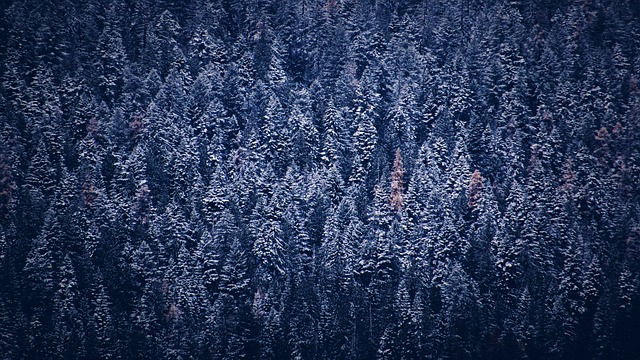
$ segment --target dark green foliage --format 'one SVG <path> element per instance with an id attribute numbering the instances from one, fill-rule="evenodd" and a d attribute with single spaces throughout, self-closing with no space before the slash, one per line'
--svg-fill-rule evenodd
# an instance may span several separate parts
<path id="1" fill-rule="evenodd" d="M 637 1 L 552 1 L 194 0 L 172 1 L 89 0 L 75 1 L 0 1 L 0 359 L 637 359 L 640 352 L 640 7 Z"/>

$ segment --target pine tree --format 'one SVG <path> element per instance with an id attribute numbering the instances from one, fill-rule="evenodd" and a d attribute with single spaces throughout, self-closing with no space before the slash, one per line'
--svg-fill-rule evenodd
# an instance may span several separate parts
<path id="1" fill-rule="evenodd" d="M 525 197 L 524 190 L 518 181 L 514 178 L 507 200 L 507 207 L 504 218 L 505 225 L 504 230 L 499 232 L 494 239 L 492 246 L 492 251 L 496 260 L 496 268 L 499 287 L 506 290 L 515 286 L 523 271 L 522 256 L 523 248 L 519 246 L 525 219 Z"/>
<path id="2" fill-rule="evenodd" d="M 247 255 L 240 242 L 238 239 L 234 239 L 230 246 L 230 248 L 223 265 L 220 277 L 220 291 L 235 297 L 241 298 L 248 293 L 250 281 L 248 272 Z"/>
<path id="3" fill-rule="evenodd" d="M 86 335 L 84 331 L 84 321 L 79 302 L 79 289 L 72 261 L 67 253 L 62 261 L 59 269 L 60 275 L 60 279 L 58 287 L 54 296 L 54 311 L 53 318 L 54 328 L 52 329 L 55 349 L 54 356 L 68 358 L 83 358 L 86 353 Z"/>
<path id="4" fill-rule="evenodd" d="M 44 225 L 39 235 L 34 240 L 27 257 L 24 269 L 25 274 L 36 305 L 46 305 L 38 303 L 52 298 L 55 289 L 57 277 L 56 274 L 57 265 L 59 261 L 60 251 L 58 240 L 62 238 L 62 230 L 57 217 L 53 209 L 50 209 L 46 212 Z"/>
<path id="5" fill-rule="evenodd" d="M 91 318 L 88 319 L 89 327 L 87 337 L 87 341 L 89 344 L 93 337 L 94 345 L 95 357 L 98 358 L 110 359 L 114 357 L 116 352 L 115 329 L 112 311 L 112 304 L 106 291 L 104 286 L 100 286 L 93 296 L 92 306 L 93 308 Z M 88 356 L 91 357 L 90 347 L 88 345 Z"/>
<path id="6" fill-rule="evenodd" d="M 195 29 L 189 42 L 189 49 L 188 54 L 191 59 L 190 63 L 193 71 L 197 71 L 211 64 L 219 71 L 229 62 L 229 55 L 224 45 L 224 42 L 214 34 L 213 35 L 205 24 L 201 24 Z M 222 13 L 224 9 L 215 9 L 216 14 L 212 18 L 224 16 Z M 207 21 L 215 21 L 212 19 L 207 19 Z M 207 7 L 212 5 L 206 4 Z"/>
<path id="7" fill-rule="evenodd" d="M 179 62 L 184 60 L 184 56 L 178 42 L 179 34 L 181 27 L 174 14 L 169 10 L 164 10 L 152 28 L 148 30 L 148 36 L 144 41 L 148 41 L 148 45 L 145 49 L 145 58 L 148 64 L 153 65 L 153 68 L 157 69 L 163 78 L 167 76 L 172 67 L 179 64 Z"/>
<path id="8" fill-rule="evenodd" d="M 331 99 L 326 108 L 322 118 L 323 122 L 323 140 L 321 153 L 319 153 L 324 164 L 337 166 L 338 169 L 344 169 L 345 154 L 347 146 L 346 131 L 345 126 L 345 121 L 340 111 L 336 107 Z"/>
<path id="9" fill-rule="evenodd" d="M 96 50 L 99 55 L 95 65 L 98 77 L 98 86 L 106 101 L 115 101 L 121 92 L 124 84 L 124 69 L 126 65 L 126 54 L 123 42 L 122 36 L 119 30 L 120 25 L 115 4 L 109 10 L 107 16 L 107 23 L 98 39 L 98 45 Z"/>
<path id="10" fill-rule="evenodd" d="M 281 102 L 273 92 L 269 97 L 267 105 L 264 111 L 263 122 L 261 129 L 263 141 L 265 145 L 266 156 L 266 161 L 271 161 L 275 169 L 278 174 L 283 174 L 290 162 L 290 156 L 291 142 L 292 138 L 286 117 Z"/>
<path id="11" fill-rule="evenodd" d="M 319 156 L 320 150 L 318 147 L 319 141 L 319 136 L 318 131 L 313 123 L 310 115 L 307 109 L 301 109 L 294 104 L 291 114 L 290 122 L 293 128 L 291 141 L 293 146 L 291 154 L 293 159 L 297 159 L 296 163 L 300 168 L 307 169 L 312 167 L 316 162 Z"/>
<path id="12" fill-rule="evenodd" d="M 373 158 L 378 140 L 377 131 L 374 125 L 374 120 L 372 119 L 373 109 L 370 104 L 363 102 L 356 110 L 356 119 L 357 127 L 353 135 L 354 158 L 351 172 L 350 181 L 359 184 L 364 184 L 373 166 Z"/>
<path id="13" fill-rule="evenodd" d="M 470 245 L 468 267 L 470 273 L 477 281 L 481 291 L 486 291 L 494 286 L 496 280 L 495 275 L 496 254 L 492 251 L 494 246 L 504 235 L 504 224 L 502 215 L 499 210 L 497 201 L 490 185 L 487 180 L 483 179 L 477 170 L 472 174 L 469 186 L 469 206 L 472 212 L 472 222 L 470 226 L 468 236 Z"/>
<path id="14" fill-rule="evenodd" d="M 396 151 L 392 174 L 391 175 L 391 204 L 395 211 L 398 211 L 402 209 L 404 198 L 404 171 L 400 149 L 397 149 Z"/>
<path id="15" fill-rule="evenodd" d="M 249 350 L 251 317 L 250 302 L 251 284 L 249 274 L 247 253 L 237 238 L 231 245 L 222 269 L 220 283 L 221 294 L 217 301 L 220 305 L 218 314 L 220 322 L 215 325 L 217 329 L 216 333 L 223 342 L 219 349 L 225 359 L 243 358 L 248 356 Z"/>

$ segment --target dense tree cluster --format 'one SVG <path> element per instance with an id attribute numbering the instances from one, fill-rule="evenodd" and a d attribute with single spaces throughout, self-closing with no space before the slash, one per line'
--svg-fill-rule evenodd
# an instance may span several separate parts
<path id="1" fill-rule="evenodd" d="M 500 0 L 496 1 L 394 0 L 12 0 L 0 4 L 0 359 L 637 359 L 640 349 L 640 6 L 636 0 Z"/>

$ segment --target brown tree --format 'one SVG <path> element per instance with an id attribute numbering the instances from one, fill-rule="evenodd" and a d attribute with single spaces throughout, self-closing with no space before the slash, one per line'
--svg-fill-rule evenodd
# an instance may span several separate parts
<path id="1" fill-rule="evenodd" d="M 477 208 L 479 199 L 484 186 L 484 179 L 477 168 L 472 174 L 469 185 L 468 198 L 468 206 L 472 211 Z"/>

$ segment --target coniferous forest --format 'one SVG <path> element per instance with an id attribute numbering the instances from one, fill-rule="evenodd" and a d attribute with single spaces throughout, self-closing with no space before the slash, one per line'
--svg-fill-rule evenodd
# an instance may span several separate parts
<path id="1" fill-rule="evenodd" d="M 640 0 L 619 0 L 5 0 L 0 3 L 0 359 L 276 359 L 640 359 Z"/>

